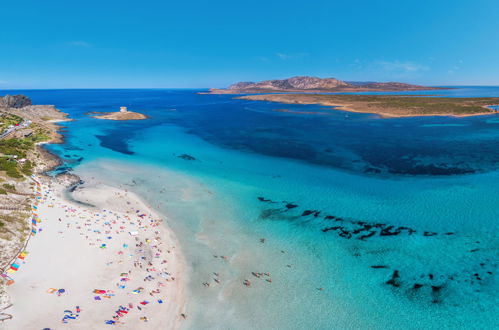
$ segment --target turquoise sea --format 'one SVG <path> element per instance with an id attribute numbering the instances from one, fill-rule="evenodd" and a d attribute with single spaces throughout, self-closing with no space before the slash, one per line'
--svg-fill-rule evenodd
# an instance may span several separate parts
<path id="1" fill-rule="evenodd" d="M 458 118 L 433 117 L 382 119 L 375 115 L 335 111 L 319 105 L 294 105 L 236 100 L 229 95 L 200 95 L 198 90 L 118 90 L 38 90 L 16 91 L 32 98 L 34 103 L 55 105 L 75 120 L 64 124 L 65 143 L 47 147 L 63 159 L 63 164 L 53 173 L 74 172 L 88 182 L 99 180 L 134 191 L 165 215 L 177 235 L 186 258 L 188 273 L 186 328 L 199 329 L 493 329 L 498 327 L 499 303 L 498 271 L 499 167 L 499 115 Z M 151 119 L 140 121 L 114 122 L 90 118 L 87 113 L 94 111 L 115 111 L 121 106 L 147 114 Z M 432 91 L 427 94 L 455 97 L 499 96 L 499 87 L 461 87 L 456 89 Z M 303 113 L 279 112 L 275 109 L 288 109 Z M 214 283 L 214 273 L 218 273 L 221 283 Z M 251 288 L 243 285 L 244 279 L 251 280 Z M 270 274 L 256 277 L 251 272 Z"/>

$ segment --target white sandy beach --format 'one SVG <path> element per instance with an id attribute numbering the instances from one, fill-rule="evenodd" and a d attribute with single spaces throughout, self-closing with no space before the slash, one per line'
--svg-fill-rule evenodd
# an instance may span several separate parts
<path id="1" fill-rule="evenodd" d="M 54 183 L 42 184 L 42 198 L 35 212 L 41 221 L 36 225 L 38 232 L 30 241 L 27 250 L 29 254 L 16 272 L 10 276 L 16 281 L 8 289 L 13 305 L 6 311 L 14 317 L 0 325 L 3 329 L 100 329 L 117 326 L 124 329 L 176 329 L 183 320 L 185 300 L 184 289 L 184 261 L 174 234 L 164 225 L 162 220 L 134 194 L 108 186 L 98 185 L 78 189 L 72 194 L 77 200 L 96 206 L 95 207 L 69 202 L 62 197 L 63 187 Z"/>

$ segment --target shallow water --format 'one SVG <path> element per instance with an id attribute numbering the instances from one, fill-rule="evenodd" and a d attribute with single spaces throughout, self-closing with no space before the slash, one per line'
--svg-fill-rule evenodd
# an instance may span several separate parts
<path id="1" fill-rule="evenodd" d="M 94 177 L 136 191 L 167 216 L 182 245 L 189 267 L 189 301 L 186 327 L 236 329 L 346 329 L 493 328 L 497 312 L 498 186 L 498 118 L 494 115 L 462 118 L 436 117 L 381 119 L 374 115 L 341 112 L 315 105 L 292 105 L 234 100 L 225 95 L 199 95 L 191 90 L 56 90 L 52 91 L 24 91 L 37 103 L 53 103 L 77 120 L 66 124 L 66 143 L 48 148 L 62 156 L 66 163 L 56 171 L 74 170 L 84 178 Z M 99 121 L 86 116 L 85 112 L 114 110 L 121 105 L 150 115 L 151 120 L 128 122 Z M 499 88 L 488 87 L 435 91 L 430 94 L 456 96 L 498 96 Z M 253 276 L 250 272 L 269 272 L 272 283 Z M 283 108 L 318 114 L 302 114 L 272 111 Z M 220 273 L 221 285 L 214 282 L 213 272 Z M 244 278 L 253 281 L 250 289 L 241 284 Z M 201 284 L 210 281 L 209 289 Z"/>

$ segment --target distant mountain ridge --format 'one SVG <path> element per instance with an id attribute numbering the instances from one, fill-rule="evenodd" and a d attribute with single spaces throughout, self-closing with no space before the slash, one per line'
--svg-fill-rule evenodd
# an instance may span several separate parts
<path id="1" fill-rule="evenodd" d="M 345 92 L 368 91 L 399 91 L 422 90 L 438 89 L 440 88 L 408 84 L 397 82 L 348 82 L 339 80 L 335 78 L 321 78 L 309 76 L 297 76 L 284 79 L 267 80 L 259 82 L 239 82 L 231 85 L 226 89 L 211 89 L 210 92 L 215 93 L 228 94 L 259 92 L 269 92 L 273 93 L 278 92 Z"/>
<path id="2" fill-rule="evenodd" d="M 267 80 L 260 82 L 240 82 L 229 86 L 228 89 L 232 90 L 253 89 L 272 89 L 285 90 L 290 89 L 294 90 L 305 89 L 332 89 L 334 88 L 352 86 L 352 85 L 334 78 L 321 78 L 306 76 L 296 76 L 290 78 L 279 80 Z"/>

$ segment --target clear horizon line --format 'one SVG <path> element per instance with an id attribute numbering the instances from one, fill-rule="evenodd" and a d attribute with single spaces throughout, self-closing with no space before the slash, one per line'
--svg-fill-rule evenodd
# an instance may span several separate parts
<path id="1" fill-rule="evenodd" d="M 136 90 L 140 89 L 147 90 L 155 89 L 159 90 L 164 89 L 193 90 L 202 90 L 214 88 L 221 89 L 225 89 L 228 87 L 72 87 L 66 88 L 62 87 L 44 88 L 0 88 L 0 91 L 30 90 L 80 90 L 105 89 L 109 90 L 128 89 L 132 89 Z M 422 85 L 428 87 L 499 87 L 499 84 L 496 85 L 482 84 L 473 85 L 469 84 L 439 84 L 437 85 Z"/>

